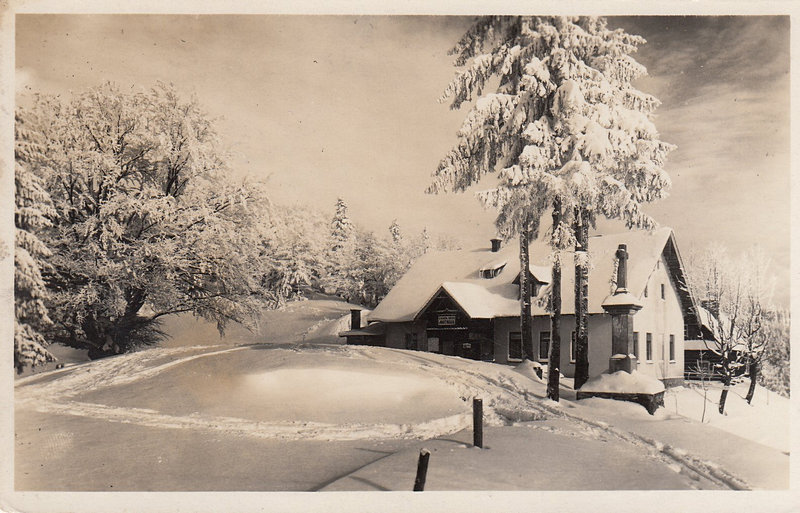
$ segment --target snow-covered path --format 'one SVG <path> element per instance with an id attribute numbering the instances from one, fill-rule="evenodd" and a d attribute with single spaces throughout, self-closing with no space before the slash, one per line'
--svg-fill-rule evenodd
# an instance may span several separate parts
<path id="1" fill-rule="evenodd" d="M 132 432 L 147 447 L 148 433 L 174 432 L 176 448 L 153 447 L 150 456 L 161 463 L 168 454 L 172 461 L 186 461 L 177 454 L 193 450 L 193 440 L 216 441 L 235 455 L 258 445 L 266 454 L 282 445 L 302 462 L 309 444 L 321 444 L 339 459 L 338 465 L 318 454 L 319 482 L 313 486 L 314 476 L 273 482 L 314 489 L 332 478 L 357 468 L 388 468 L 402 456 L 386 457 L 395 452 L 414 451 L 421 440 L 464 436 L 471 424 L 471 398 L 483 398 L 487 432 L 495 433 L 496 449 L 480 457 L 480 465 L 500 465 L 502 459 L 522 476 L 510 489 L 523 489 L 531 481 L 524 475 L 541 471 L 527 459 L 545 456 L 579 476 L 582 459 L 565 449 L 569 440 L 585 447 L 597 465 L 603 465 L 605 451 L 614 446 L 619 456 L 615 479 L 563 483 L 569 489 L 591 486 L 646 488 L 649 478 L 662 473 L 654 488 L 781 488 L 788 473 L 788 456 L 755 443 L 751 450 L 767 449 L 769 457 L 741 472 L 747 462 L 719 454 L 727 434 L 692 421 L 668 422 L 651 417 L 637 405 L 614 403 L 611 415 L 594 400 L 574 403 L 565 387 L 561 404 L 544 400 L 544 384 L 529 374 L 509 367 L 426 353 L 369 347 L 298 344 L 229 347 L 186 347 L 148 350 L 19 380 L 16 387 L 17 429 L 17 486 L 40 490 L 43 483 L 59 479 L 35 463 L 43 456 L 33 443 L 44 435 L 30 432 L 43 425 L 66 460 L 77 460 L 89 468 L 110 461 L 107 452 L 86 450 L 81 444 L 109 445 L 108 432 Z M 162 469 L 169 477 L 155 483 L 119 470 L 111 476 L 128 475 L 128 480 L 117 481 L 116 489 L 229 489 L 244 481 L 255 489 L 277 489 L 264 480 L 249 481 L 245 477 L 231 482 L 227 476 L 240 473 L 205 465 L 206 475 L 196 483 L 187 481 L 179 466 Z M 106 478 L 101 474 L 76 483 L 72 474 L 55 489 L 105 489 L 91 484 Z M 531 441 L 516 457 L 513 450 L 503 459 L 500 448 L 526 441 Z M 477 486 L 478 474 L 457 482 Z M 466 463 L 456 453 L 451 459 L 456 468 Z M 460 489 L 455 482 L 444 480 L 442 486 Z M 354 459 L 346 449 L 365 451 Z M 375 445 L 385 443 L 390 449 L 386 452 Z M 493 481 L 487 480 L 482 488 L 491 488 Z M 762 464 L 772 471 L 759 471 Z M 716 445 L 703 441 L 717 439 Z"/>

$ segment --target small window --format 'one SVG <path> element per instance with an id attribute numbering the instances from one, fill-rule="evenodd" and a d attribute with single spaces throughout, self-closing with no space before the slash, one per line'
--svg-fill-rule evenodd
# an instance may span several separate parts
<path id="1" fill-rule="evenodd" d="M 522 338 L 520 332 L 509 332 L 508 353 L 508 360 L 521 360 L 522 356 Z"/>
<path id="2" fill-rule="evenodd" d="M 639 332 L 634 331 L 633 334 L 633 353 L 637 358 L 638 360 L 639 354 Z"/>
<path id="3" fill-rule="evenodd" d="M 665 284 L 662 283 L 660 286 L 661 298 L 662 300 L 665 299 Z"/>
<path id="4" fill-rule="evenodd" d="M 480 277 L 484 279 L 491 279 L 497 277 L 503 270 L 507 262 L 503 261 L 504 262 L 496 262 L 485 267 L 480 269 L 479 272 Z"/>
<path id="5" fill-rule="evenodd" d="M 550 331 L 541 331 L 539 338 L 539 361 L 548 361 L 550 338 Z"/>
<path id="6" fill-rule="evenodd" d="M 570 353 L 570 362 L 575 364 L 576 360 L 576 332 L 572 330 L 571 334 Z"/>
<path id="7" fill-rule="evenodd" d="M 689 325 L 685 323 L 683 329 L 684 336 L 684 340 L 688 340 L 690 339 L 689 334 Z"/>
<path id="8" fill-rule="evenodd" d="M 675 336 L 671 333 L 669 336 L 669 360 L 671 361 L 675 361 Z"/>
<path id="9" fill-rule="evenodd" d="M 646 333 L 646 360 L 648 361 L 652 361 L 652 333 Z"/>

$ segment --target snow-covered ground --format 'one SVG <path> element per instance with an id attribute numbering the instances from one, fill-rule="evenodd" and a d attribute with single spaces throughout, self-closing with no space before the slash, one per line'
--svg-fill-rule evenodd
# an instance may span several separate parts
<path id="1" fill-rule="evenodd" d="M 93 489 L 92 476 L 87 483 L 76 482 L 76 475 L 51 474 L 36 465 L 43 456 L 28 439 L 43 435 L 30 433 L 46 414 L 49 443 L 58 447 L 57 454 L 93 469 L 109 461 L 102 451 L 87 451 L 76 442 L 76 429 L 100 446 L 109 424 L 149 429 L 163 437 L 164 429 L 182 438 L 189 433 L 219 441 L 263 440 L 284 443 L 382 441 L 388 444 L 435 438 L 460 440 L 471 427 L 471 398 L 483 398 L 487 428 L 494 439 L 495 452 L 483 464 L 503 465 L 502 448 L 509 452 L 504 464 L 520 468 L 519 478 L 499 482 L 477 473 L 459 480 L 460 486 L 506 489 L 537 488 L 525 472 L 536 472 L 519 459 L 521 454 L 545 454 L 567 468 L 581 468 L 575 455 L 589 452 L 607 467 L 610 447 L 618 455 L 614 480 L 568 479 L 559 485 L 569 490 L 587 486 L 639 488 L 746 488 L 752 485 L 737 472 L 662 440 L 636 435 L 637 427 L 676 418 L 667 409 L 652 417 L 639 405 L 596 399 L 575 402 L 568 387 L 561 392 L 565 400 L 557 404 L 544 399 L 544 385 L 525 364 L 517 371 L 510 367 L 426 353 L 381 348 L 302 344 L 161 348 L 103 360 L 19 380 L 16 388 L 17 422 L 17 483 L 19 488 L 48 489 L 44 481 L 59 482 L 54 489 Z M 172 476 L 174 489 L 197 489 L 176 477 L 182 469 L 161 470 Z M 441 473 L 449 460 L 456 467 L 466 463 L 457 453 L 449 459 L 438 458 Z M 700 424 L 684 418 L 679 427 L 687 434 Z M 530 436 L 530 448 L 513 450 L 514 446 Z M 107 466 L 101 475 L 120 478 L 125 472 L 109 472 Z M 692 391 L 687 389 L 677 394 L 679 411 L 685 405 L 681 395 Z M 629 423 L 621 428 L 608 420 L 609 416 Z M 783 403 L 772 398 L 768 408 L 783 408 Z M 570 453 L 568 439 L 583 448 Z M 440 486 L 462 488 L 444 478 Z M 131 489 L 131 483 L 117 482 L 116 488 Z M 731 413 L 747 410 L 731 404 Z M 387 472 L 391 475 L 391 458 L 386 458 Z M 163 466 L 163 457 L 152 455 Z"/>
<path id="2" fill-rule="evenodd" d="M 172 348 L 194 346 L 232 346 L 259 343 L 285 343 L 291 341 L 304 341 L 335 344 L 343 343 L 344 339 L 338 337 L 339 332 L 349 329 L 350 316 L 346 315 L 350 308 L 363 308 L 359 306 L 346 303 L 335 297 L 314 293 L 311 298 L 289 302 L 279 309 L 264 311 L 255 330 L 251 331 L 239 323 L 231 322 L 222 336 L 219 332 L 215 324 L 189 314 L 170 315 L 163 318 L 161 328 L 168 336 L 159 346 L 163 348 Z M 21 375 L 15 375 L 15 380 L 51 371 L 61 366 L 68 367 L 90 361 L 87 350 L 70 348 L 59 344 L 48 345 L 48 350 L 56 357 L 56 361 L 34 368 L 26 367 Z M 362 318 L 370 311 L 362 310 Z"/>
<path id="3" fill-rule="evenodd" d="M 769 446 L 786 453 L 790 452 L 790 400 L 758 385 L 751 405 L 744 401 L 750 384 L 746 380 L 732 386 L 729 392 L 724 415 L 719 414 L 718 407 L 722 386 L 720 382 L 706 383 L 705 398 L 706 408 L 703 414 L 704 389 L 701 384 L 694 382 L 687 382 L 686 386 L 669 389 L 665 395 L 665 407 L 663 412 L 677 415 L 705 423 L 747 439 Z"/>
<path id="4" fill-rule="evenodd" d="M 576 400 L 570 379 L 563 379 L 559 404 L 545 399 L 545 384 L 531 361 L 512 367 L 421 352 L 317 342 L 340 342 L 334 334 L 347 327 L 346 303 L 308 301 L 281 313 L 287 321 L 275 331 L 251 334 L 238 346 L 230 334 L 215 346 L 200 333 L 195 339 L 200 345 L 188 345 L 189 338 L 161 347 L 24 377 L 16 380 L 16 487 L 23 490 L 225 490 L 408 489 L 418 450 L 424 445 L 435 451 L 430 483 L 431 489 L 698 489 L 785 488 L 788 484 L 788 401 L 759 387 L 752 406 L 743 401 L 747 383 L 735 386 L 729 396 L 726 416 L 717 414 L 718 385 L 713 384 L 702 424 L 702 391 L 693 386 L 667 390 L 664 407 L 651 416 L 638 404 L 599 399 Z M 471 449 L 472 398 L 483 398 L 487 451 Z"/>

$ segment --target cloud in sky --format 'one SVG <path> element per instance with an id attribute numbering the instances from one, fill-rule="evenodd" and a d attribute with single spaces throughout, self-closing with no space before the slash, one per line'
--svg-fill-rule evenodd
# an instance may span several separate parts
<path id="1" fill-rule="evenodd" d="M 790 185 L 790 152 L 789 19 L 784 16 L 716 16 L 712 17 L 631 17 L 610 19 L 630 32 L 642 34 L 649 42 L 640 49 L 637 59 L 647 66 L 650 76 L 640 81 L 639 87 L 653 94 L 663 102 L 655 120 L 663 138 L 679 147 L 669 157 L 667 168 L 674 180 L 671 197 L 651 209 L 662 221 L 676 229 L 680 240 L 688 240 L 693 244 L 720 241 L 738 252 L 759 244 L 772 255 L 775 268 L 785 285 L 777 294 L 781 300 L 788 301 Z"/>
<path id="2" fill-rule="evenodd" d="M 235 154 L 235 164 L 242 173 L 267 176 L 276 202 L 303 203 L 330 212 L 337 196 L 344 196 L 356 221 L 383 232 L 396 217 L 407 233 L 427 229 L 460 237 L 467 245 L 482 244 L 494 234 L 492 213 L 483 211 L 471 194 L 432 197 L 422 193 L 438 161 L 456 141 L 455 133 L 466 113 L 435 102 L 455 71 L 447 52 L 470 22 L 467 18 L 431 16 L 193 16 L 17 15 L 17 80 L 47 94 L 77 91 L 109 79 L 124 85 L 147 87 L 157 80 L 171 81 L 186 91 L 194 91 L 212 115 L 223 117 L 218 128 Z M 649 209 L 664 224 L 674 227 L 684 248 L 714 239 L 738 251 L 757 243 L 773 254 L 777 269 L 788 283 L 789 247 L 789 21 L 787 17 L 672 17 L 611 17 L 610 24 L 644 36 L 648 41 L 635 57 L 651 72 L 636 85 L 663 101 L 655 120 L 663 139 L 679 146 L 667 163 L 674 186 L 670 197 Z M 31 92 L 18 86 L 18 98 L 23 104 Z"/>

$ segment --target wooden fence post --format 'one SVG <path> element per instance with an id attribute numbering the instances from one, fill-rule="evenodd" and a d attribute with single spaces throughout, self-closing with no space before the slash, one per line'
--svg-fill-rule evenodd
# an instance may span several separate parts
<path id="1" fill-rule="evenodd" d="M 473 443 L 475 447 L 483 448 L 483 427 L 482 423 L 483 419 L 482 403 L 482 399 L 474 398 L 473 401 Z"/>
<path id="2" fill-rule="evenodd" d="M 413 491 L 424 491 L 425 484 L 430 453 L 427 449 L 423 448 L 420 452 L 419 455 L 417 471 Z"/>

